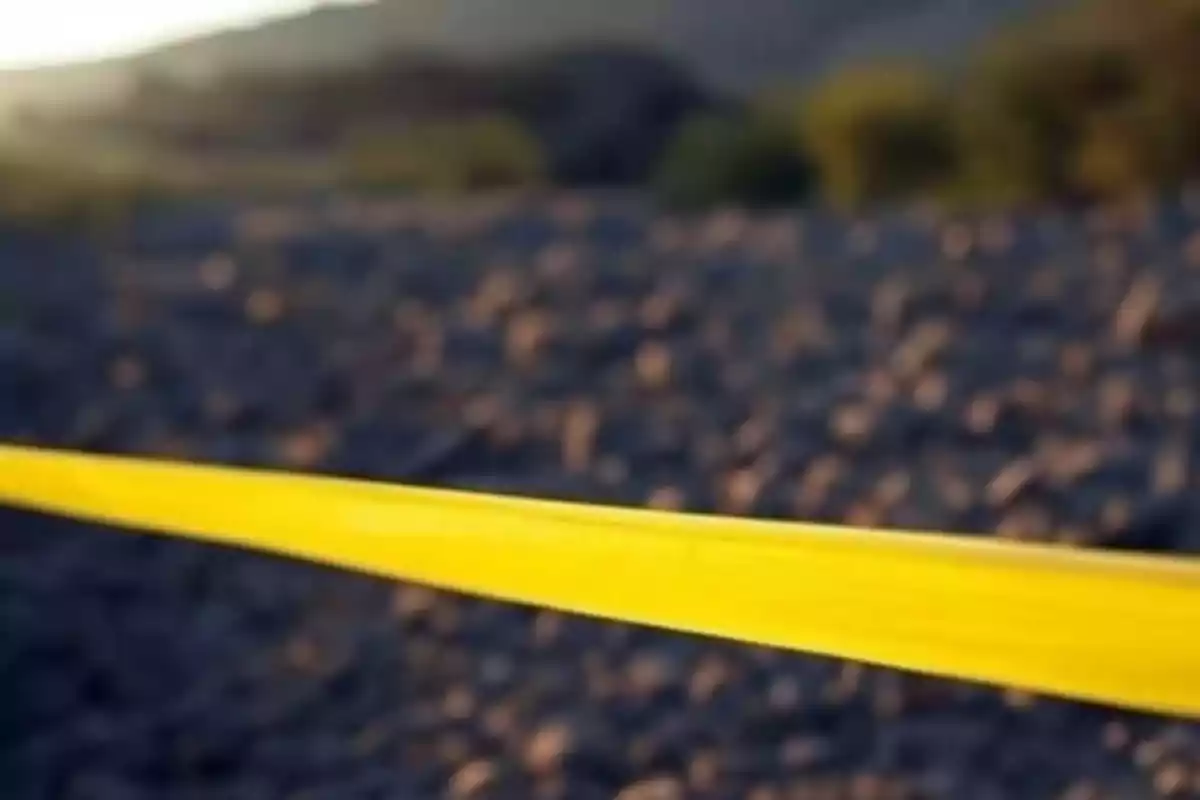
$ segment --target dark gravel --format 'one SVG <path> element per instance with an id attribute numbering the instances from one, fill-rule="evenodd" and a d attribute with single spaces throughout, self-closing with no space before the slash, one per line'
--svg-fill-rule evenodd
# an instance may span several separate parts
<path id="1" fill-rule="evenodd" d="M 842 223 L 813 214 L 667 218 L 620 199 L 437 204 L 320 202 L 200 209 L 147 219 L 104 251 L 11 231 L 0 233 L 0 436 L 8 440 L 671 508 L 923 528 L 1141 550 L 1200 552 L 1195 457 L 1200 451 L 1200 204 L 1183 199 L 1124 214 L 1054 215 L 959 224 L 916 213 Z M 8 511 L 0 512 L 0 796 L 18 798 L 559 798 L 811 800 L 1200 797 L 1200 725 L 488 603 L 257 556 Z"/>

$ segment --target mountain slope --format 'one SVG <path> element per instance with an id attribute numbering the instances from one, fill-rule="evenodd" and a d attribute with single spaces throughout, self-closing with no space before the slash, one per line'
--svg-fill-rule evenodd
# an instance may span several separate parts
<path id="1" fill-rule="evenodd" d="M 127 85 L 140 70 L 158 70 L 193 78 L 242 69 L 313 69 L 350 64 L 392 50 L 416 50 L 461 57 L 488 58 L 517 55 L 552 47 L 599 41 L 618 41 L 656 50 L 681 61 L 706 82 L 723 90 L 744 91 L 779 82 L 801 82 L 846 60 L 895 55 L 952 58 L 1015 15 L 1049 4 L 1046 0 L 379 0 L 361 5 L 339 5 L 175 43 L 131 57 L 101 63 L 0 74 L 0 108 L 20 105 L 68 104 L 104 100 Z"/>

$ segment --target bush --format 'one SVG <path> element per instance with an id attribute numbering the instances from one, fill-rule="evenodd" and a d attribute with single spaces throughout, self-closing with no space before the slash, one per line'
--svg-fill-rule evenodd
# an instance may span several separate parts
<path id="1" fill-rule="evenodd" d="M 667 204 L 682 207 L 698 207 L 726 203 L 763 207 L 793 203 L 808 195 L 813 185 L 813 173 L 797 138 L 782 121 L 764 113 L 753 112 L 745 116 L 718 116 L 697 118 L 684 125 L 665 155 L 655 178 L 655 190 Z"/>
<path id="2" fill-rule="evenodd" d="M 1125 111 L 1125 124 L 1134 127 L 1142 142 L 1167 157 L 1155 160 L 1149 165 L 1177 180 L 1200 176 L 1200 93 L 1197 89 L 1196 76 L 1200 74 L 1200 3 L 1195 0 L 1160 0 L 1151 4 L 1133 0 L 1093 0 L 1094 14 L 1105 26 L 1109 36 L 1121 46 L 1127 58 L 1136 64 L 1138 80 L 1136 97 Z"/>
<path id="3" fill-rule="evenodd" d="M 1140 99 L 1086 120 L 1070 162 L 1070 180 L 1076 192 L 1087 198 L 1111 198 L 1158 191 L 1180 180 L 1187 174 L 1185 131 L 1179 126 L 1179 118 L 1168 110 L 1154 105 L 1153 98 Z"/>
<path id="4" fill-rule="evenodd" d="M 23 156 L 0 156 L 0 221 L 23 226 L 65 228 L 87 233 L 103 233 L 125 223 L 141 205 L 157 195 L 157 190 L 148 179 L 131 174 L 105 173 L 66 163 L 53 164 Z"/>
<path id="5" fill-rule="evenodd" d="M 966 83 L 958 115 L 959 145 L 963 166 L 959 187 L 972 196 L 986 201 L 1018 202 L 1079 192 L 1077 155 L 1088 120 L 1127 94 L 1132 77 L 1128 64 L 1116 53 L 1095 43 L 1066 45 L 1060 42 L 1047 46 L 1023 44 L 980 61 Z"/>
<path id="6" fill-rule="evenodd" d="M 1180 180 L 1193 168 L 1200 114 L 1188 110 L 1188 96 L 1197 96 L 1183 73 L 1192 48 L 1176 41 L 1188 27 L 1183 16 L 1166 13 L 1173 1 L 1132 5 L 1130 0 L 1094 0 L 1081 9 L 1087 13 L 1059 18 L 1052 24 L 1017 37 L 978 61 L 964 85 L 958 111 L 959 148 L 965 163 L 959 186 L 973 198 L 996 202 L 1017 202 L 1050 197 L 1096 199 L 1149 191 Z M 1200 49 L 1200 36 L 1192 42 Z"/>
<path id="7" fill-rule="evenodd" d="M 538 183 L 544 178 L 544 162 L 539 145 L 520 124 L 506 118 L 482 118 L 470 120 L 420 123 L 394 132 L 355 137 L 344 149 L 342 158 L 344 176 L 352 185 L 369 188 L 404 189 L 420 192 L 453 193 L 496 188 L 526 186 Z"/>
<path id="8" fill-rule="evenodd" d="M 826 198 L 839 207 L 853 208 L 874 200 L 887 200 L 934 192 L 950 178 L 956 165 L 955 142 L 950 103 L 942 88 L 921 70 L 903 67 L 876 66 L 849 70 L 835 74 L 817 87 L 805 103 L 801 116 L 804 139 L 816 163 Z"/>

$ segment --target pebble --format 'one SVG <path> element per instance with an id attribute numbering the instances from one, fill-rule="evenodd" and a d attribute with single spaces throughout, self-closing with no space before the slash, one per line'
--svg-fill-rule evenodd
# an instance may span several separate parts
<path id="1" fill-rule="evenodd" d="M 485 797 L 490 786 L 496 777 L 496 768 L 492 763 L 482 760 L 476 760 L 468 763 L 459 769 L 454 775 L 450 782 L 449 795 L 457 800 L 467 800 L 468 798 Z"/>
<path id="2" fill-rule="evenodd" d="M 678 779 L 670 777 L 658 777 L 644 780 L 624 788 L 617 796 L 617 800 L 683 800 L 686 796 L 686 787 Z"/>

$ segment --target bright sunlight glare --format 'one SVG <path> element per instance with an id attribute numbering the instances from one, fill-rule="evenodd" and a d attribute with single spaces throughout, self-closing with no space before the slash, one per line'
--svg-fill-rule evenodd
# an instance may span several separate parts
<path id="1" fill-rule="evenodd" d="M 85 61 L 129 53 L 175 39 L 200 34 L 226 26 L 240 24 L 273 15 L 304 9 L 321 4 L 314 0 L 0 0 L 0 68 L 41 66 L 64 62 Z"/>

